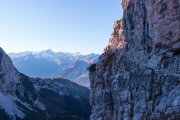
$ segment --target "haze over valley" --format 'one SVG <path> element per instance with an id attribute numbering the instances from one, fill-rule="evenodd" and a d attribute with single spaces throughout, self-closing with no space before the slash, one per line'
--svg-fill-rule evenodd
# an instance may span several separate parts
<path id="1" fill-rule="evenodd" d="M 38 52 L 34 52 L 28 51 L 30 52 L 12 53 L 8 54 L 12 60 L 13 63 L 18 70 L 23 73 L 27 75 L 32 77 L 51 78 L 59 78 L 57 77 L 68 79 L 79 84 L 83 86 L 90 87 L 89 76 L 89 74 L 87 68 L 92 64 L 96 62 L 97 62 L 99 55 L 94 53 L 86 55 L 83 55 L 77 52 L 75 53 L 55 52 L 49 49 L 47 50 L 46 50 Z"/>

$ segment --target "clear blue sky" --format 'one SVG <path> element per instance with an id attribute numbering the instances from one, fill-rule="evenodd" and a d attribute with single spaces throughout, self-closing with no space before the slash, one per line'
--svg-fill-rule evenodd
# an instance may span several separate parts
<path id="1" fill-rule="evenodd" d="M 56 52 L 58 51 L 67 52 L 79 52 L 83 54 L 93 53 L 102 53 L 109 40 L 111 34 L 114 21 L 119 19 L 122 17 L 122 13 L 121 0 L 0 0 L 0 46 L 8 53 L 12 52 L 33 51 L 39 51 L 47 49 L 51 49 Z"/>

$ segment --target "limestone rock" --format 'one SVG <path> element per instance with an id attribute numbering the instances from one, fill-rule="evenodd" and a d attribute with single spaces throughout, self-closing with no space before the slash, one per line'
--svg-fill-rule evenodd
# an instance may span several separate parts
<path id="1" fill-rule="evenodd" d="M 90 71 L 91 93 L 90 97 L 92 109 L 91 120 L 132 120 L 167 119 L 169 120 L 180 119 L 180 53 L 180 0 L 122 0 L 122 3 L 124 11 L 123 19 L 115 22 L 109 44 L 105 49 L 104 53 L 101 55 L 94 71 Z"/>

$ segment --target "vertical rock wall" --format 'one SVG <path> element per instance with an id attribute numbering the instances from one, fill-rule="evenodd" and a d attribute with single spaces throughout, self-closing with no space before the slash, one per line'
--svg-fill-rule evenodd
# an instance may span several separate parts
<path id="1" fill-rule="evenodd" d="M 105 49 L 104 53 L 100 57 L 96 65 L 96 68 L 90 71 L 91 89 L 91 96 L 92 114 L 90 118 L 92 120 L 139 120 L 143 119 L 147 120 L 152 119 L 180 119 L 180 0 L 123 0 L 122 3 L 124 11 L 123 19 L 115 22 L 109 44 Z"/>

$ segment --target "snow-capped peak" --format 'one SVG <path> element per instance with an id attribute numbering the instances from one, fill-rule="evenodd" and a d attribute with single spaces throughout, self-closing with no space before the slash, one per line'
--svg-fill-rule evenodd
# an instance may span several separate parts
<path id="1" fill-rule="evenodd" d="M 45 50 L 39 53 L 40 56 L 47 58 L 52 58 L 57 54 L 55 52 L 50 49 L 46 50 Z"/>
<path id="2" fill-rule="evenodd" d="M 76 52 L 72 54 L 74 55 L 72 56 L 78 56 L 83 55 L 81 53 L 77 52 Z"/>

